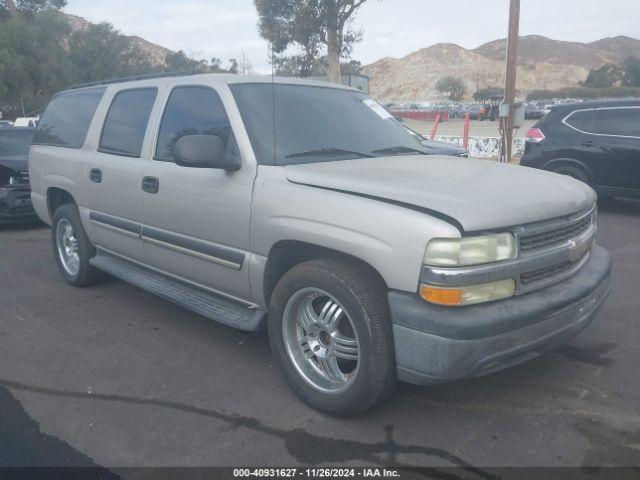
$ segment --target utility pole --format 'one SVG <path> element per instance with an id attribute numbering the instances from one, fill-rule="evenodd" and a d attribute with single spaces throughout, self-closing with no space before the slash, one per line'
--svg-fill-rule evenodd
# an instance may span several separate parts
<path id="1" fill-rule="evenodd" d="M 515 108 L 516 86 L 517 62 L 517 53 L 519 30 L 520 4 L 520 0 L 510 0 L 509 13 L 509 21 L 506 54 L 505 95 L 503 103 L 508 109 L 508 115 L 500 118 L 500 126 L 502 137 L 502 144 L 500 161 L 506 163 L 510 161 L 512 152 L 512 146 L 514 127 L 513 121 Z"/>

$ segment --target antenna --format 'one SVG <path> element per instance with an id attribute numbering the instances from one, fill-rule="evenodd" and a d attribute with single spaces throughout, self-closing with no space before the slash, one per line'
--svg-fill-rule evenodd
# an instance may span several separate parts
<path id="1" fill-rule="evenodd" d="M 275 96 L 275 56 L 273 36 L 273 29 L 271 33 L 272 36 L 270 41 L 271 61 L 271 68 L 272 102 L 272 122 L 273 140 L 272 165 L 276 165 L 276 115 L 275 111 L 276 107 Z M 272 9 L 271 16 L 273 19 L 273 3 L 271 7 Z"/>

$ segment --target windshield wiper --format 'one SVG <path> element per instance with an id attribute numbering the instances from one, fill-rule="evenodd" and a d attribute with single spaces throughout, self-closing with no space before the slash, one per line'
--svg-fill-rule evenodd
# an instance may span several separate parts
<path id="1" fill-rule="evenodd" d="M 320 148 L 301 152 L 288 155 L 284 158 L 292 158 L 312 156 L 335 155 L 344 155 L 342 154 L 354 155 L 365 158 L 371 158 L 375 156 L 373 155 L 360 152 L 337 148 Z"/>
<path id="2" fill-rule="evenodd" d="M 418 154 L 426 154 L 425 150 L 421 150 L 405 146 L 400 145 L 396 146 L 388 147 L 372 151 L 372 153 L 389 154 L 415 153 Z"/>

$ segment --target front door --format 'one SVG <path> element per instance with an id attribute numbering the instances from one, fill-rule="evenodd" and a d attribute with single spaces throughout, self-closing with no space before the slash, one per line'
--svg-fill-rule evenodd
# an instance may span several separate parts
<path id="1" fill-rule="evenodd" d="M 141 179 L 143 158 L 142 153 L 149 117 L 157 95 L 157 88 L 138 88 L 127 90 L 122 90 L 115 94 L 106 115 L 97 150 L 92 155 L 87 163 L 89 212 L 89 225 L 92 241 L 97 246 L 138 261 L 144 260 L 144 252 L 140 238 L 141 222 L 140 215 Z"/>
<path id="2" fill-rule="evenodd" d="M 597 135 L 597 144 L 605 159 L 611 184 L 606 186 L 616 187 L 623 189 L 640 189 L 640 107 L 617 107 L 613 108 L 604 108 L 596 110 L 594 130 Z"/>
<path id="3" fill-rule="evenodd" d="M 219 92 L 209 86 L 175 86 L 169 94 L 159 128 L 153 160 L 144 162 L 142 177 L 142 237 L 148 265 L 168 274 L 241 300 L 250 299 L 248 274 L 249 254 L 249 234 L 252 188 L 256 171 L 254 165 L 242 158 L 242 167 L 236 171 L 206 168 L 195 168 L 179 166 L 174 162 L 173 149 L 177 141 L 184 135 L 214 135 L 221 138 L 227 155 L 241 156 L 224 103 L 233 104 L 229 90 Z"/>

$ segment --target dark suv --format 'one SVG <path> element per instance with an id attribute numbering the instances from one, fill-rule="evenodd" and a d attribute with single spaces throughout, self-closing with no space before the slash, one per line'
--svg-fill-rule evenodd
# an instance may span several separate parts
<path id="1" fill-rule="evenodd" d="M 520 165 L 547 170 L 571 176 L 592 186 L 602 196 L 621 196 L 640 197 L 640 99 L 620 101 L 606 101 L 579 103 L 556 107 L 532 128 L 528 131 L 524 157 Z"/>
<path id="2" fill-rule="evenodd" d="M 30 196 L 31 192 L 29 181 L 27 157 L 35 128 L 31 127 L 2 127 L 0 131 L 0 225 L 9 223 L 28 222 L 34 221 L 37 217 L 33 209 Z"/>

